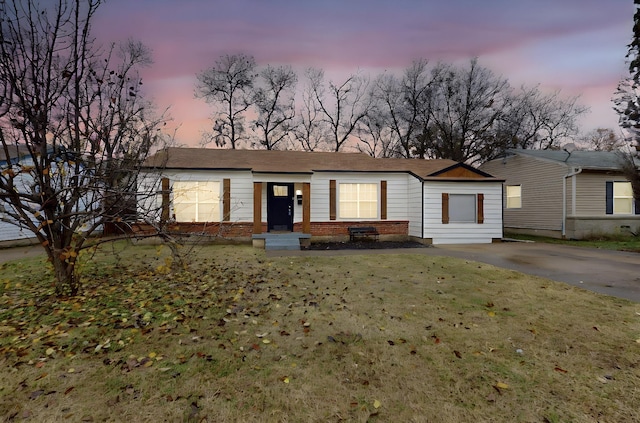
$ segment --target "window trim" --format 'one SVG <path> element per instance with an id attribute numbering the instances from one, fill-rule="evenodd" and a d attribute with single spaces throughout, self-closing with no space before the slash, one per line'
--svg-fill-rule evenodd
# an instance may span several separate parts
<path id="1" fill-rule="evenodd" d="M 380 216 L 380 195 L 381 191 L 379 182 L 360 181 L 356 182 L 346 181 L 342 181 L 337 183 L 336 191 L 337 197 L 336 199 L 337 217 L 342 220 L 379 220 Z M 351 203 L 355 202 L 357 210 L 356 216 L 343 216 L 342 204 L 348 200 L 343 200 L 340 195 L 342 187 L 347 185 L 355 185 L 357 189 L 357 197 L 355 201 L 350 201 Z M 360 212 L 360 207 L 361 203 L 369 203 L 374 201 L 364 200 L 361 197 L 360 188 L 365 185 L 371 185 L 375 190 L 375 211 L 373 216 L 363 216 Z"/>
<path id="2" fill-rule="evenodd" d="M 448 193 L 442 192 L 442 224 L 484 224 L 485 219 L 484 216 L 484 193 Z M 474 206 L 474 213 L 475 221 L 461 221 L 451 220 L 450 207 L 451 196 L 455 196 L 457 195 L 467 195 L 475 197 Z"/>
<path id="3" fill-rule="evenodd" d="M 174 180 L 172 186 L 173 202 L 173 214 L 176 218 L 177 222 L 187 223 L 212 222 L 221 222 L 222 218 L 221 214 L 222 210 L 221 204 L 222 197 L 220 191 L 223 184 L 221 180 Z M 176 189 L 176 184 L 197 184 L 198 188 L 200 183 L 210 184 L 211 183 L 216 184 L 217 188 L 217 192 L 215 192 L 215 185 L 213 191 L 214 196 L 211 200 L 201 201 L 197 196 L 200 191 L 195 192 L 196 197 L 195 202 L 187 201 L 181 201 L 176 198 L 177 191 L 183 191 Z M 195 215 L 193 220 L 181 220 L 177 218 L 176 206 L 184 204 L 195 205 Z M 214 206 L 213 220 L 200 220 L 199 209 L 205 205 L 210 205 Z"/>
<path id="4" fill-rule="evenodd" d="M 606 181 L 606 215 L 626 216 L 630 216 L 634 215 L 639 214 L 640 210 L 638 210 L 638 201 L 634 198 L 631 183 L 630 181 L 624 181 L 620 180 L 616 181 Z M 631 191 L 631 196 L 616 196 L 615 193 L 616 192 L 615 187 L 616 184 L 629 184 Z M 630 203 L 630 208 L 629 212 L 616 212 L 616 208 L 615 205 L 616 201 L 621 199 L 627 199 Z"/>
<path id="5" fill-rule="evenodd" d="M 516 184 L 512 185 L 506 185 L 505 188 L 506 193 L 505 198 L 506 202 L 505 207 L 507 209 L 521 209 L 522 207 L 522 185 L 520 184 Z M 510 193 L 510 188 L 517 188 L 515 187 L 519 188 L 518 191 L 518 195 L 509 195 Z M 518 205 L 516 206 L 510 206 L 510 199 L 514 199 L 517 198 L 518 200 Z"/>

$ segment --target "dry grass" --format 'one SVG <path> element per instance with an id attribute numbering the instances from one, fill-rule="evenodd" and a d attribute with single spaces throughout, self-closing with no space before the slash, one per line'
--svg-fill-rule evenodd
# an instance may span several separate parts
<path id="1" fill-rule="evenodd" d="M 0 416 L 6 420 L 53 421 L 366 422 L 444 422 L 607 422 L 640 421 L 640 305 L 474 262 L 410 254 L 325 257 L 266 258 L 263 251 L 240 246 L 210 246 L 194 252 L 188 273 L 168 274 L 164 254 L 151 247 L 128 247 L 117 255 L 107 254 L 97 267 L 86 267 L 87 283 L 82 298 L 57 299 L 46 294 L 49 278 L 38 259 L 0 265 L 0 364 Z"/>

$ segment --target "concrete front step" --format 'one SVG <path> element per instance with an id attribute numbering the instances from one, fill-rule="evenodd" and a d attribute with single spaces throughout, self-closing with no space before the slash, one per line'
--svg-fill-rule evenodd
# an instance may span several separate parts
<path id="1" fill-rule="evenodd" d="M 254 234 L 252 237 L 254 241 L 254 246 L 256 245 L 255 241 L 259 240 L 263 242 L 263 245 L 266 250 L 300 250 L 301 246 L 301 239 L 307 241 L 311 237 L 310 234 L 306 234 L 295 232 L 290 232 L 286 233 L 274 233 Z"/>
<path id="2" fill-rule="evenodd" d="M 300 243 L 298 238 L 292 239 L 268 239 L 268 237 L 265 241 L 265 250 L 300 250 Z"/>

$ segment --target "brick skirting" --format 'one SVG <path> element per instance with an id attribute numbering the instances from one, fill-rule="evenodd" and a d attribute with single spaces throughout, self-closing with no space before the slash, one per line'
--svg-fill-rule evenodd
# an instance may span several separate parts
<path id="1" fill-rule="evenodd" d="M 375 226 L 382 239 L 392 237 L 396 238 L 408 237 L 408 221 L 332 221 L 328 222 L 311 222 L 311 237 L 319 237 L 325 240 L 333 238 L 341 240 L 349 237 L 348 228 L 354 226 Z M 233 222 L 191 223 L 171 223 L 168 228 L 171 233 L 188 235 L 194 234 L 238 240 L 242 239 L 251 240 L 253 228 L 253 222 Z M 150 234 L 154 232 L 152 226 L 147 224 L 134 224 L 133 229 L 133 235 L 139 235 Z M 294 224 L 294 232 L 302 232 L 302 222 L 298 222 Z M 267 223 L 262 222 L 262 233 L 267 232 Z"/>

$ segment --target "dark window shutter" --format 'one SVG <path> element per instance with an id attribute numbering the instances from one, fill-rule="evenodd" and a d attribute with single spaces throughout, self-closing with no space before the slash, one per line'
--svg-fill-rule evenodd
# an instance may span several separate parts
<path id="1" fill-rule="evenodd" d="M 329 215 L 330 220 L 336 220 L 336 182 L 335 180 L 330 180 L 330 200 L 329 208 L 330 207 L 329 213 L 330 217 Z"/>
<path id="2" fill-rule="evenodd" d="M 635 212 L 633 212 L 637 215 L 640 215 L 640 198 L 636 198 L 635 200 L 634 198 L 635 208 Z"/>
<path id="3" fill-rule="evenodd" d="M 449 194 L 447 193 L 442 193 L 442 223 L 444 224 L 448 224 L 449 222 Z"/>
<path id="4" fill-rule="evenodd" d="M 168 219 L 169 221 L 170 213 L 169 207 L 170 203 L 170 180 L 167 178 L 162 178 L 161 183 L 161 221 L 165 223 Z"/>
<path id="5" fill-rule="evenodd" d="M 613 182 L 611 181 L 607 181 L 606 184 L 606 214 L 613 214 Z"/>
<path id="6" fill-rule="evenodd" d="M 484 194 L 480 193 L 478 194 L 477 195 L 477 223 L 479 224 L 483 224 L 484 222 Z"/>
<path id="7" fill-rule="evenodd" d="M 384 181 L 381 181 L 381 220 L 386 220 L 387 218 L 387 181 L 382 180 Z"/>
<path id="8" fill-rule="evenodd" d="M 229 221 L 231 212 L 231 195 L 230 191 L 231 187 L 231 183 L 230 179 L 223 179 L 223 221 Z"/>

